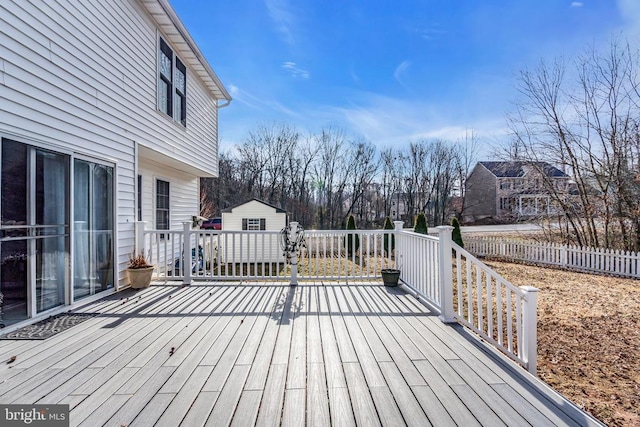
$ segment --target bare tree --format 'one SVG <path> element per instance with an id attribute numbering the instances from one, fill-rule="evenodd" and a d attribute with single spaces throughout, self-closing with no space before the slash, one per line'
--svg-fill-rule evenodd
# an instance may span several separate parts
<path id="1" fill-rule="evenodd" d="M 592 49 L 572 62 L 576 71 L 570 74 L 564 61 L 559 60 L 550 65 L 542 63 L 533 71 L 524 71 L 520 74 L 518 88 L 523 98 L 516 113 L 509 118 L 519 152 L 525 160 L 547 161 L 557 165 L 573 177 L 577 194 L 568 198 L 566 189 L 556 188 L 549 178 L 544 184 L 562 213 L 561 219 L 566 239 L 587 246 L 619 247 L 630 250 L 640 250 L 640 207 L 637 153 L 638 141 L 639 99 L 638 54 L 625 45 L 614 39 L 605 53 Z"/>

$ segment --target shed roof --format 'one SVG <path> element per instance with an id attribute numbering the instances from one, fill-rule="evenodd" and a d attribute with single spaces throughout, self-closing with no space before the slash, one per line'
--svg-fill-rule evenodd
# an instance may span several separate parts
<path id="1" fill-rule="evenodd" d="M 255 201 L 269 207 L 273 208 L 278 213 L 285 213 L 286 215 L 286 211 L 276 206 L 266 202 L 257 198 L 253 198 L 251 199 L 246 201 L 235 206 L 222 210 L 222 212 L 228 213 L 232 212 L 232 210 L 248 203 Z"/>

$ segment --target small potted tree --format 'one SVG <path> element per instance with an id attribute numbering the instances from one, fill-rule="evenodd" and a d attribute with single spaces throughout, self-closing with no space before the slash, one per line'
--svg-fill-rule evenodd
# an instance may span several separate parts
<path id="1" fill-rule="evenodd" d="M 401 271 L 396 268 L 384 268 L 381 271 L 384 286 L 397 286 Z M 393 254 L 395 247 L 395 236 L 393 233 L 389 234 L 385 233 L 383 239 L 383 250 L 386 252 L 385 265 Z M 393 224 L 388 215 L 385 219 L 383 230 L 393 230 L 394 228 Z"/>
<path id="2" fill-rule="evenodd" d="M 129 257 L 129 264 L 127 269 L 130 285 L 133 289 L 139 289 L 149 287 L 151 282 L 154 266 L 148 263 L 146 258 L 142 252 L 138 255 L 132 256 Z"/>

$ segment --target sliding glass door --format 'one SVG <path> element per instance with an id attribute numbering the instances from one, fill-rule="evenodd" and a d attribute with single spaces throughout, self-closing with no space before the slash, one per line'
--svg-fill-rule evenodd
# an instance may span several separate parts
<path id="1" fill-rule="evenodd" d="M 113 167 L 79 159 L 74 159 L 74 244 L 75 248 L 74 263 L 74 299 L 77 300 L 114 287 L 113 257 L 114 225 L 113 210 Z"/>
<path id="2" fill-rule="evenodd" d="M 7 325 L 26 319 L 40 312 L 65 304 L 69 280 L 69 197 L 68 193 L 70 160 L 69 156 L 52 152 L 7 139 L 2 139 L 0 190 L 1 197 L 0 250 L 0 323 Z"/>

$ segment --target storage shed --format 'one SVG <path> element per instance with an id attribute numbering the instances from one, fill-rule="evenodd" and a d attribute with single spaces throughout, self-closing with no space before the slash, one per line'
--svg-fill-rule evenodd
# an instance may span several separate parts
<path id="1" fill-rule="evenodd" d="M 222 229 L 224 237 L 224 243 L 220 253 L 225 263 L 271 262 L 284 262 L 284 257 L 281 249 L 279 232 L 287 225 L 287 215 L 285 210 L 255 198 L 222 212 Z"/>

